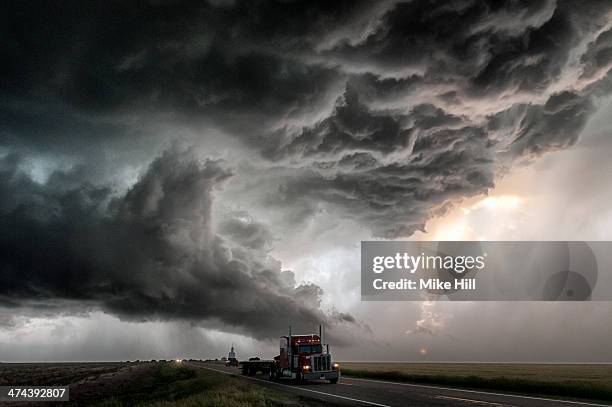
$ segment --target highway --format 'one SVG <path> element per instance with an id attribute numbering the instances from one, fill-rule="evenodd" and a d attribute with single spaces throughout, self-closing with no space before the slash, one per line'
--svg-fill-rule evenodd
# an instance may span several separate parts
<path id="1" fill-rule="evenodd" d="M 431 385 L 422 385 L 353 378 L 343 376 L 337 384 L 330 384 L 326 382 L 308 382 L 301 384 L 296 384 L 291 381 L 269 381 L 267 377 L 259 375 L 253 377 L 241 376 L 238 368 L 209 363 L 197 362 L 188 362 L 193 366 L 225 374 L 234 374 L 261 385 L 281 391 L 308 397 L 337 405 L 356 406 L 375 406 L 386 407 L 403 406 L 418 407 L 422 406 L 507 407 L 553 407 L 607 406 L 602 404 L 560 400 L 542 397 L 507 394 L 493 391 L 485 391 L 467 390 Z"/>

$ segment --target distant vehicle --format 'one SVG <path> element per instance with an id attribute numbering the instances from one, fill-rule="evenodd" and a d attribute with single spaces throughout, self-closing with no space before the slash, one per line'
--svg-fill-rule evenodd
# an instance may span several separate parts
<path id="1" fill-rule="evenodd" d="M 340 367 L 338 363 L 332 362 L 332 356 L 329 351 L 329 345 L 323 346 L 321 339 L 321 326 L 318 335 L 313 334 L 305 335 L 292 335 L 290 328 L 289 335 L 280 337 L 279 355 L 272 360 L 262 360 L 257 357 L 253 357 L 239 363 L 243 374 L 253 376 L 259 371 L 269 375 L 270 381 L 283 378 L 294 379 L 299 382 L 306 380 L 328 380 L 333 384 L 338 382 L 340 375 Z"/>
<path id="2" fill-rule="evenodd" d="M 239 363 L 236 357 L 236 355 L 233 344 L 228 354 L 228 357 L 225 363 L 227 367 L 228 366 L 232 366 L 237 367 L 239 366 Z"/>

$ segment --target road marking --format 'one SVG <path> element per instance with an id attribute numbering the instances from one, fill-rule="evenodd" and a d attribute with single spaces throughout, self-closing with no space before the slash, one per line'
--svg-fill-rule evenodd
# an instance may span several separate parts
<path id="1" fill-rule="evenodd" d="M 581 406 L 606 407 L 610 407 L 610 404 L 602 404 L 556 399 L 546 398 L 540 397 L 519 395 L 472 390 L 436 386 L 405 383 L 368 379 L 358 378 L 343 376 L 344 379 L 363 381 L 386 384 L 425 388 L 439 390 L 451 391 L 495 396 L 519 398 L 524 399 L 543 401 L 559 403 L 564 403 Z"/>
<path id="2" fill-rule="evenodd" d="M 352 398 L 329 393 L 322 392 L 304 388 L 299 386 L 292 386 L 272 381 L 260 379 L 248 376 L 240 376 L 242 377 L 253 380 L 285 387 L 292 389 L 300 390 L 313 393 L 339 398 L 351 401 L 362 403 L 369 405 L 381 407 L 391 407 L 391 406 L 383 404 Z M 194 366 L 205 369 L 225 374 L 232 375 L 237 375 L 234 373 L 212 368 L 206 367 L 199 365 L 194 365 Z"/>
<path id="3" fill-rule="evenodd" d="M 497 403 L 471 399 L 461 398 L 448 396 L 438 395 L 434 398 L 440 399 L 457 400 L 466 402 L 470 403 L 481 404 L 491 405 L 498 406 L 504 406 L 504 404 Z"/>

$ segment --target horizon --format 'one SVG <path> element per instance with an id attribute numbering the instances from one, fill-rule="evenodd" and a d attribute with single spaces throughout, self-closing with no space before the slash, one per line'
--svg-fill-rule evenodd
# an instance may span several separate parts
<path id="1" fill-rule="evenodd" d="M 362 292 L 361 244 L 365 241 L 612 241 L 612 160 L 612 5 L 607 2 L 403 2 L 249 2 L 213 0 L 202 2 L 91 3 L 58 5 L 52 2 L 8 2 L 3 9 L 0 30 L 10 45 L 2 48 L 0 123 L 0 361 L 130 360 L 223 352 L 229 343 L 251 356 L 277 354 L 279 338 L 289 325 L 304 331 L 321 323 L 337 360 L 412 361 L 427 363 L 612 363 L 612 301 L 503 302 L 457 301 L 368 301 Z M 601 262 L 591 270 L 600 283 L 609 271 Z"/>

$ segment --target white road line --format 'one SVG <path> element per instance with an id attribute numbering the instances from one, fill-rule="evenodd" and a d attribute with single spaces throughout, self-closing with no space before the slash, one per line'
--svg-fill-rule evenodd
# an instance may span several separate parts
<path id="1" fill-rule="evenodd" d="M 297 386 L 292 386 L 272 381 L 265 380 L 252 377 L 248 376 L 243 376 L 244 378 L 262 382 L 290 388 L 290 389 L 299 390 L 328 396 L 347 400 L 362 403 L 369 405 L 381 407 L 391 407 L 391 406 L 383 404 L 368 401 L 327 393 L 304 388 Z M 235 373 L 212 368 L 206 367 L 199 365 L 194 365 L 197 367 L 217 372 L 231 375 L 235 375 Z"/>
<path id="2" fill-rule="evenodd" d="M 493 402 L 489 402 L 480 400 L 461 398 L 448 396 L 438 395 L 434 398 L 440 399 L 457 400 L 470 403 L 481 404 L 491 405 L 498 406 L 504 406 L 504 404 L 497 403 Z"/>
<path id="3" fill-rule="evenodd" d="M 566 400 L 560 399 L 555 399 L 539 397 L 519 395 L 503 393 L 499 393 L 483 391 L 471 390 L 456 388 L 445 387 L 396 382 L 370 379 L 356 378 L 347 376 L 343 376 L 344 379 L 363 381 L 386 384 L 425 388 L 439 390 L 451 391 L 486 395 L 517 398 L 541 401 L 560 403 L 564 403 L 581 406 L 604 407 L 610 407 L 610 404 L 601 404 Z"/>

